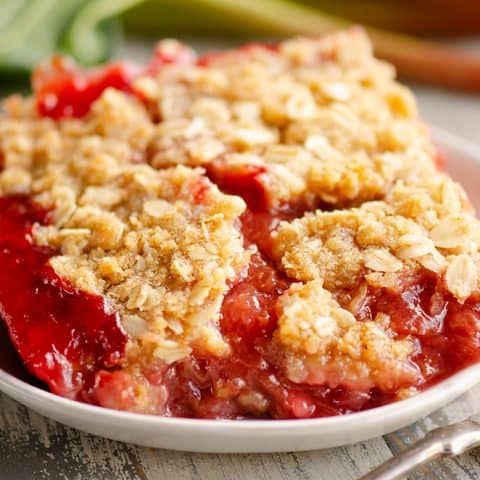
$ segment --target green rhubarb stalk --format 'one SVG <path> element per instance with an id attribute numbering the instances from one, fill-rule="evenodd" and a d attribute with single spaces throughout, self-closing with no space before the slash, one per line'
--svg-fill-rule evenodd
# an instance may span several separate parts
<path id="1" fill-rule="evenodd" d="M 91 0 L 84 3 L 83 7 L 78 10 L 69 27 L 62 43 L 63 49 L 67 51 L 81 62 L 86 64 L 97 63 L 99 60 L 111 57 L 114 52 L 114 47 L 119 43 L 117 38 L 121 31 L 115 25 L 107 22 L 122 12 L 131 9 L 145 0 Z M 108 26 L 111 28 L 104 28 Z"/>
<path id="2" fill-rule="evenodd" d="M 100 63 L 111 57 L 119 40 L 120 29 L 116 16 L 126 9 L 138 4 L 140 0 L 0 0 L 0 72 L 2 76 L 0 84 L 3 88 L 6 77 L 26 76 L 36 64 L 55 52 L 61 52 L 75 57 L 78 62 L 88 65 Z"/>

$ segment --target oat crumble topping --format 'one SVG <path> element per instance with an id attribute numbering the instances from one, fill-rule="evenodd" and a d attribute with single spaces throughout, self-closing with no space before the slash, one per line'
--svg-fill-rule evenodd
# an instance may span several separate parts
<path id="1" fill-rule="evenodd" d="M 361 31 L 352 31 L 317 40 L 297 39 L 282 42 L 277 51 L 254 46 L 240 53 L 224 54 L 210 59 L 207 66 L 168 66 L 155 78 L 140 78 L 135 85 L 163 121 L 153 137 L 153 165 L 159 167 L 179 163 L 201 165 L 220 157 L 222 161 L 251 164 L 252 160 L 267 167 L 262 179 L 272 205 L 285 201 L 299 199 L 315 204 L 321 201 L 337 206 L 356 204 L 383 196 L 395 180 L 433 172 L 432 147 L 425 127 L 418 119 L 414 99 L 409 91 L 395 82 L 392 67 L 372 57 L 370 43 Z"/>
<path id="2" fill-rule="evenodd" d="M 335 301 L 330 292 L 322 287 L 321 281 L 314 280 L 301 284 L 293 284 L 278 301 L 279 321 L 277 333 L 277 340 L 286 347 L 286 367 L 288 378 L 295 382 L 317 385 L 326 384 L 333 388 L 339 385 L 345 385 L 357 390 L 366 391 L 378 385 L 386 389 L 395 389 L 407 379 L 412 382 L 418 374 L 415 367 L 408 360 L 414 349 L 414 343 L 407 339 L 399 340 L 394 339 L 389 328 L 389 319 L 387 315 L 378 313 L 374 321 L 358 322 L 350 311 L 343 308 Z"/>
<path id="3" fill-rule="evenodd" d="M 378 283 L 379 273 L 405 275 L 422 267 L 439 275 L 447 273 L 445 278 L 447 287 L 461 303 L 479 286 L 478 257 L 480 223 L 474 216 L 463 192 L 458 185 L 439 171 L 429 180 L 407 183 L 399 180 L 382 201 L 365 202 L 360 207 L 341 210 L 327 211 L 318 210 L 292 222 L 283 222 L 273 236 L 273 251 L 281 266 L 293 278 L 304 281 L 320 279 L 330 291 L 354 287 L 364 276 L 368 283 L 372 278 Z"/>

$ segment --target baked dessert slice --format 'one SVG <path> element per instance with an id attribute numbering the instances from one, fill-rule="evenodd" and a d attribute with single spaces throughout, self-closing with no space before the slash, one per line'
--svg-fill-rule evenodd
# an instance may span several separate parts
<path id="1" fill-rule="evenodd" d="M 190 49 L 174 41 L 161 42 L 147 67 L 118 63 L 87 72 L 59 57 L 39 66 L 33 77 L 33 96 L 7 98 L 0 122 L 0 309 L 13 343 L 29 370 L 58 395 L 107 407 L 159 415 L 210 418 L 301 418 L 349 413 L 405 398 L 480 359 L 479 224 L 461 187 L 446 175 L 410 92 L 395 81 L 392 67 L 375 59 L 363 31 L 356 29 L 311 39 L 297 38 L 272 46 L 252 44 L 235 50 L 198 57 Z"/>

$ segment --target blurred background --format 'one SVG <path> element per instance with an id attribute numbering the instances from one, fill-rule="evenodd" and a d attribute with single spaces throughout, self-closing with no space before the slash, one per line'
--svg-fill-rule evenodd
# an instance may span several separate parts
<path id="1" fill-rule="evenodd" d="M 427 121 L 456 131 L 480 143 L 480 0 L 175 0 L 0 0 L 0 96 L 15 91 L 28 91 L 31 71 L 36 64 L 54 53 L 61 53 L 72 57 L 81 65 L 91 68 L 112 58 L 123 56 L 140 63 L 148 58 L 156 40 L 165 37 L 174 37 L 186 41 L 201 51 L 226 48 L 246 41 L 271 40 L 297 34 L 314 35 L 360 23 L 366 27 L 378 56 L 394 63 L 401 77 L 413 87 L 418 96 L 422 112 Z"/>

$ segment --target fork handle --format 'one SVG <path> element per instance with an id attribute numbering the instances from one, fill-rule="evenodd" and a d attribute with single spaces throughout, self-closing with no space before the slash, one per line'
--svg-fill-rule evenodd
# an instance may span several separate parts
<path id="1" fill-rule="evenodd" d="M 421 440 L 409 448 L 384 463 L 358 480 L 394 480 L 402 478 L 413 470 L 422 465 L 440 457 L 449 457 L 458 455 L 476 446 L 480 445 L 480 426 L 471 420 L 467 420 L 462 422 L 439 428 L 431 431 Z"/>

